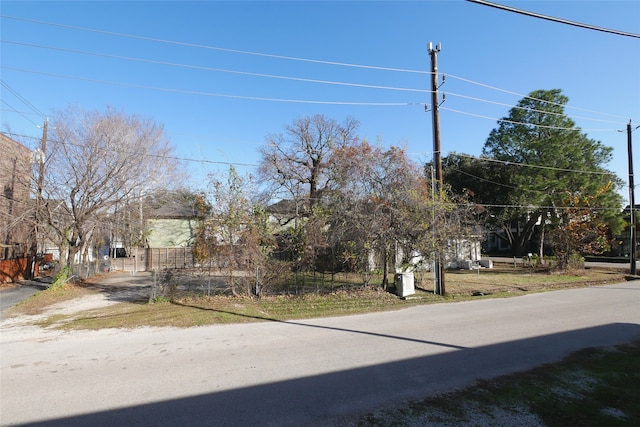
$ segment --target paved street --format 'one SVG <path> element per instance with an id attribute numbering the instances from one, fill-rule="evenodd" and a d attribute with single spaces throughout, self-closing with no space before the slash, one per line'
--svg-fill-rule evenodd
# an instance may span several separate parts
<path id="1" fill-rule="evenodd" d="M 640 282 L 629 282 L 616 285 L 536 294 L 520 297 L 415 307 L 395 312 L 289 322 L 272 322 L 179 329 L 170 328 L 79 332 L 44 331 L 3 325 L 1 332 L 1 425 L 36 423 L 49 426 L 174 426 L 192 425 L 257 426 L 344 425 L 353 415 L 397 402 L 467 385 L 480 378 L 489 378 L 561 359 L 570 352 L 589 346 L 610 345 L 640 339 Z"/>
<path id="2" fill-rule="evenodd" d="M 23 282 L 14 286 L 0 290 L 0 316 L 4 315 L 6 310 L 16 304 L 28 298 L 38 292 L 47 288 L 48 283 L 33 281 L 23 281 Z"/>

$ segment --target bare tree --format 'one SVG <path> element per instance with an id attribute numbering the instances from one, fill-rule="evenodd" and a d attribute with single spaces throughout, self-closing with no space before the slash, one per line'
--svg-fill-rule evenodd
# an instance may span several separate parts
<path id="1" fill-rule="evenodd" d="M 46 155 L 43 194 L 42 216 L 60 249 L 61 262 L 67 265 L 74 261 L 75 256 L 93 240 L 95 231 L 115 208 L 116 204 L 138 198 L 146 191 L 170 187 L 177 169 L 176 161 L 170 157 L 172 151 L 162 126 L 151 120 L 133 115 L 129 116 L 110 108 L 103 112 L 70 108 L 56 115 L 52 122 Z"/>
<path id="2" fill-rule="evenodd" d="M 371 266 L 370 257 L 375 254 L 379 264 L 383 269 L 383 287 L 387 286 L 387 275 L 390 265 L 398 269 L 415 268 L 417 260 L 427 260 L 445 249 L 451 241 L 468 239 L 473 233 L 473 215 L 468 204 L 460 197 L 455 199 L 445 191 L 434 193 L 428 179 L 416 164 L 410 161 L 403 149 L 394 147 L 384 150 L 364 142 L 336 151 L 332 161 L 332 190 L 329 197 L 328 209 L 329 225 L 327 231 L 335 259 L 366 275 Z"/>
<path id="3" fill-rule="evenodd" d="M 307 270 L 315 266 L 318 249 L 325 244 L 321 230 L 323 220 L 318 217 L 317 207 L 323 193 L 328 187 L 330 178 L 329 166 L 335 151 L 354 143 L 358 122 L 351 118 L 347 118 L 341 123 L 322 115 L 300 117 L 285 128 L 285 134 L 267 136 L 267 144 L 259 149 L 262 157 L 259 171 L 263 182 L 267 184 L 265 192 L 268 200 L 290 200 L 294 208 L 289 213 L 288 218 L 280 218 L 280 224 L 286 229 L 280 242 L 280 250 L 290 254 L 290 259 L 294 261 L 298 270 Z"/>
<path id="4" fill-rule="evenodd" d="M 195 238 L 195 249 L 196 259 L 209 265 L 215 263 L 226 274 L 231 292 L 235 295 L 250 294 L 260 295 L 261 287 L 269 272 L 268 263 L 268 255 L 273 245 L 271 241 L 272 237 L 267 231 L 265 213 L 250 201 L 254 192 L 251 176 L 240 176 L 232 165 L 225 180 L 220 180 L 214 176 L 210 176 L 208 208 L 208 217 L 199 225 Z"/>
<path id="5" fill-rule="evenodd" d="M 310 212 L 318 202 L 321 191 L 326 188 L 328 180 L 327 168 L 329 160 L 335 150 L 350 144 L 355 138 L 358 122 L 350 118 L 345 119 L 342 124 L 323 115 L 299 117 L 290 125 L 286 126 L 286 134 L 267 136 L 267 144 L 259 149 L 262 157 L 260 168 L 260 173 L 265 182 L 270 183 L 270 195 L 276 198 L 299 200 L 308 200 L 306 207 Z"/>
<path id="6" fill-rule="evenodd" d="M 337 254 L 353 268 L 366 273 L 370 268 L 370 256 L 377 252 L 383 271 L 383 286 L 387 286 L 387 271 L 394 254 L 403 254 L 405 259 L 396 261 L 401 264 L 416 250 L 432 241 L 432 212 L 433 204 L 428 185 L 418 166 L 409 161 L 404 150 L 394 147 L 387 150 L 372 146 L 365 141 L 360 144 L 337 151 L 332 164 L 333 189 L 331 193 L 329 233 L 332 247 L 338 246 Z M 402 245 L 403 251 L 395 250 Z"/>

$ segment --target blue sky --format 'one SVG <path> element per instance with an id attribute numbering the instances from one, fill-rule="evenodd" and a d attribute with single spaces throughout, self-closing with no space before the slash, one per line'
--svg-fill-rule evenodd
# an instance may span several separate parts
<path id="1" fill-rule="evenodd" d="M 35 148 L 39 138 L 44 117 L 71 104 L 87 109 L 103 109 L 108 105 L 124 112 L 149 117 L 164 125 L 177 156 L 201 161 L 186 163 L 197 184 L 208 171 L 229 168 L 224 163 L 236 163 L 240 172 L 254 172 L 259 159 L 258 150 L 268 134 L 281 133 L 296 117 L 318 113 L 342 121 L 347 115 L 360 121 L 359 137 L 384 145 L 404 146 L 415 161 L 430 161 L 433 144 L 431 115 L 423 107 L 430 103 L 429 42 L 440 43 L 439 71 L 447 77 L 440 90 L 447 95 L 441 111 L 442 151 L 479 155 L 490 131 L 524 95 L 538 89 L 560 88 L 570 100 L 566 112 L 590 137 L 614 148 L 614 158 L 608 167 L 626 181 L 628 175 L 626 134 L 621 132 L 629 121 L 640 125 L 640 39 L 605 33 L 529 17 L 461 1 L 327 2 L 113 2 L 3 1 L 1 5 L 1 128 L 26 137 L 21 140 Z M 605 28 L 640 34 L 640 1 L 495 1 L 501 4 Z M 640 142 L 640 128 L 633 138 Z"/>

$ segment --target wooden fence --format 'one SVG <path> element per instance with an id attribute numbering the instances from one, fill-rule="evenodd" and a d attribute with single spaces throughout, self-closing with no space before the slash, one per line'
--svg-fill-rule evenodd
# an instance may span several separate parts
<path id="1" fill-rule="evenodd" d="M 113 271 L 122 271 L 137 272 L 159 270 L 168 268 L 171 269 L 186 269 L 195 267 L 191 248 L 134 248 L 129 257 L 113 258 L 110 261 L 110 269 Z"/>

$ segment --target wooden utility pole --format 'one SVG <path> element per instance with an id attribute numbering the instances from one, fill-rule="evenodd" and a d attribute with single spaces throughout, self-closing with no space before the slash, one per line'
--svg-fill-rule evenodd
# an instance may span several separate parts
<path id="1" fill-rule="evenodd" d="M 442 164 L 441 160 L 440 131 L 439 108 L 440 103 L 438 91 L 439 87 L 437 55 L 441 48 L 439 43 L 435 48 L 430 42 L 429 51 L 431 58 L 432 108 L 433 128 L 433 152 L 435 172 L 436 181 L 438 185 L 438 190 L 441 190 L 442 186 Z"/>
<path id="2" fill-rule="evenodd" d="M 635 276 L 637 272 L 636 267 L 637 254 L 635 216 L 634 177 L 633 163 L 632 146 L 632 131 L 631 120 L 627 126 L 628 163 L 629 173 L 629 188 L 630 210 L 630 274 Z"/>
<path id="3" fill-rule="evenodd" d="M 443 186 L 440 135 L 439 107 L 440 103 L 438 91 L 439 86 L 438 77 L 438 72 L 437 55 L 441 48 L 440 43 L 434 47 L 432 43 L 429 43 L 429 51 L 431 58 L 432 107 L 433 129 L 433 158 L 435 173 L 436 190 L 439 196 Z M 444 249 L 440 248 L 436 253 L 434 266 L 435 280 L 435 293 L 439 295 L 445 295 Z"/>

